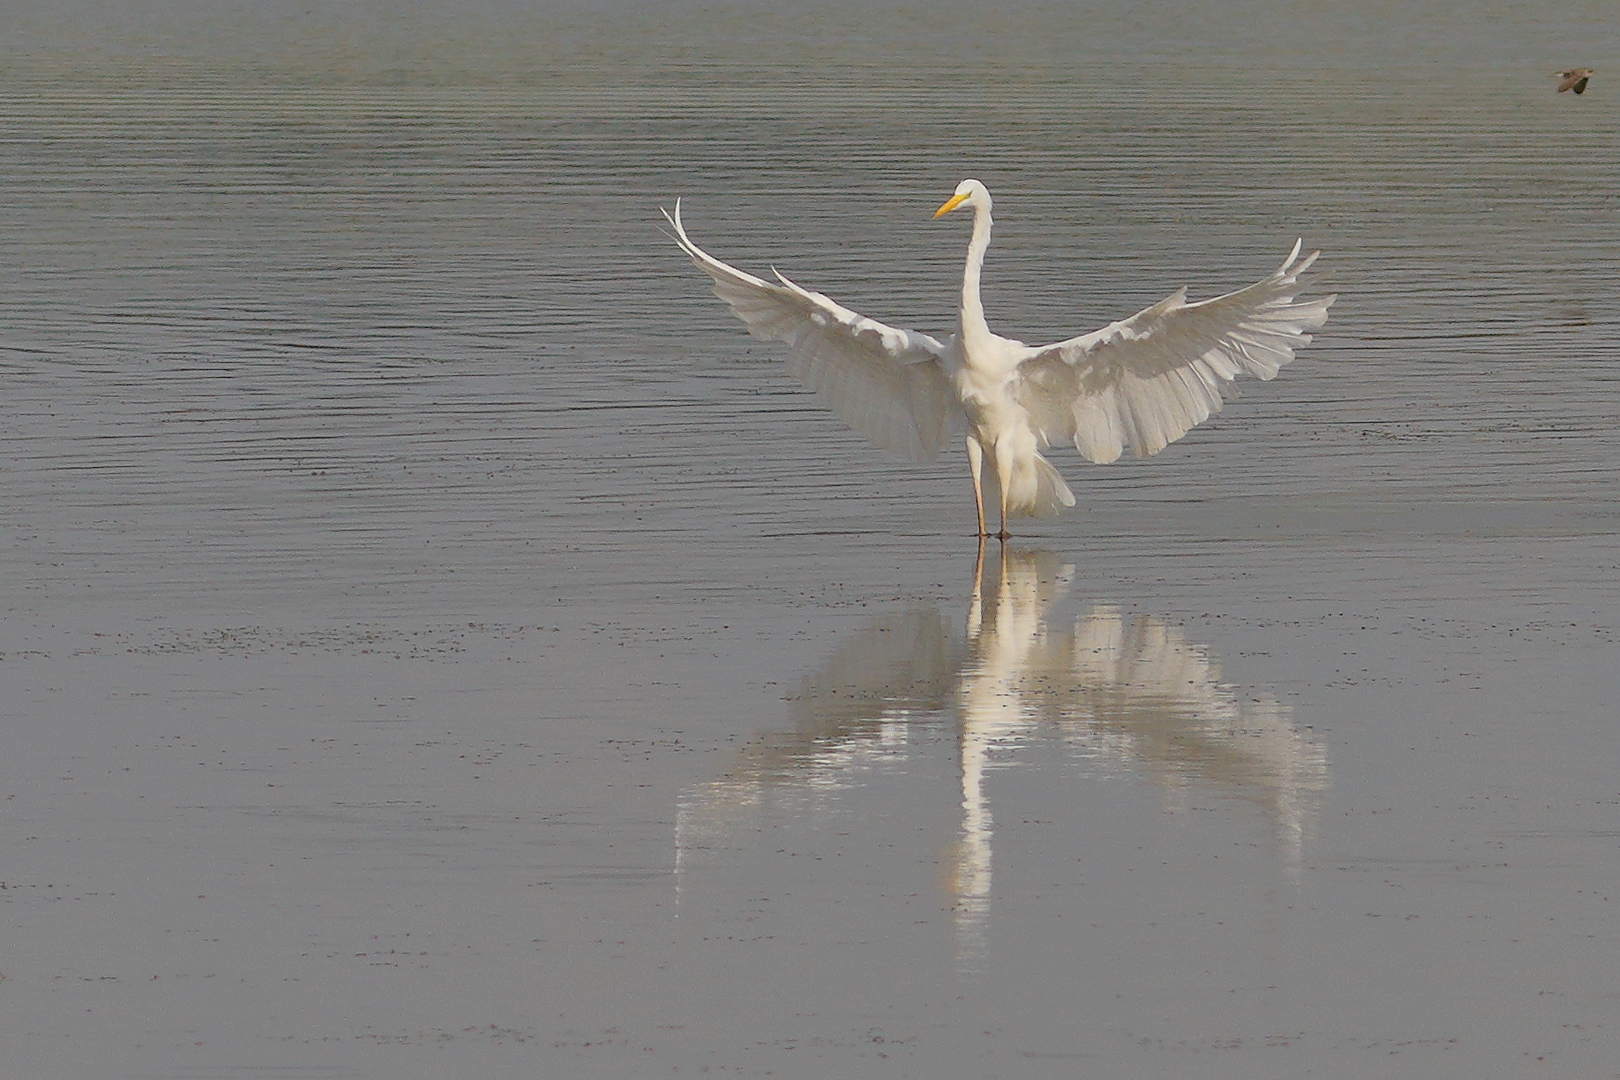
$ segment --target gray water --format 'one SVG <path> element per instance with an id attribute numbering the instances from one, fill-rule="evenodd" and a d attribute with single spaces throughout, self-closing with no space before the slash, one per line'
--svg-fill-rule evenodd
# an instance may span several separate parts
<path id="1" fill-rule="evenodd" d="M 1613 173 L 1616 18 L 1605 3 L 1527 12 L 1507 3 L 951 5 L 417 5 L 148 3 L 14 5 L 0 62 L 0 1043 L 26 1077 L 362 1076 L 1490 1077 L 1619 1075 L 1620 713 L 1620 239 Z M 1154 459 L 1099 468 L 1057 451 L 1080 507 L 978 557 L 963 455 L 916 467 L 869 448 L 789 381 L 772 349 L 747 337 L 658 227 L 676 196 L 697 242 L 750 271 L 775 267 L 869 315 L 936 334 L 950 332 L 966 230 L 931 212 L 969 174 L 998 197 L 985 297 L 993 327 L 1033 343 L 1095 328 L 1186 286 L 1202 298 L 1263 277 L 1303 235 L 1341 298 L 1301 359 Z M 1597 67 L 1586 96 L 1554 95 L 1553 70 Z"/>

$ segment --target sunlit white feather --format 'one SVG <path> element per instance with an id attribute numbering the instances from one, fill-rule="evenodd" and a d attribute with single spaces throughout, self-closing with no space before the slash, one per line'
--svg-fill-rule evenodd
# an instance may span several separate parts
<path id="1" fill-rule="evenodd" d="M 1051 515 L 1076 502 L 1060 473 L 1038 452 L 1041 446 L 1070 442 L 1091 462 L 1112 463 L 1128 447 L 1138 456 L 1153 455 L 1220 410 L 1239 374 L 1270 380 L 1325 321 L 1334 296 L 1298 301 L 1317 253 L 1301 258 L 1299 241 L 1277 271 L 1252 286 L 1190 305 L 1184 288 L 1126 320 L 1062 342 L 1034 348 L 990 332 L 979 300 L 979 275 L 992 227 L 990 194 L 977 180 L 966 180 L 940 213 L 964 204 L 974 210 L 958 332 L 944 341 L 869 319 L 776 273 L 777 283 L 769 283 L 710 256 L 687 237 L 677 201 L 674 213 L 664 212 L 683 251 L 714 281 L 714 290 L 757 337 L 787 344 L 789 370 L 855 429 L 876 445 L 921 462 L 933 460 L 965 426 L 977 495 L 981 456 L 989 459 L 1005 523 L 1006 517 Z"/>

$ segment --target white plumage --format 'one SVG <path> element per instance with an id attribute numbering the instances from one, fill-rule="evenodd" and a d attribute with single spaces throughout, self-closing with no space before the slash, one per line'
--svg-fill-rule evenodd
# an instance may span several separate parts
<path id="1" fill-rule="evenodd" d="M 1035 348 L 990 332 L 980 301 L 980 270 L 990 241 L 992 200 L 984 184 L 969 178 L 933 216 L 967 205 L 974 210 L 957 333 L 944 341 L 867 318 L 776 273 L 777 283 L 767 282 L 709 256 L 686 235 L 677 201 L 674 215 L 664 211 L 680 247 L 714 280 L 714 289 L 757 337 L 787 344 L 789 370 L 855 429 L 877 445 L 922 463 L 935 458 L 964 427 L 981 537 L 985 535 L 981 463 L 988 456 L 997 488 L 1003 540 L 1008 517 L 1051 516 L 1076 502 L 1060 473 L 1039 453 L 1041 447 L 1069 441 L 1092 462 L 1111 463 L 1128 447 L 1139 457 L 1155 454 L 1221 409 L 1227 389 L 1241 373 L 1270 380 L 1325 321 L 1334 296 L 1298 301 L 1318 252 L 1301 259 L 1299 241 L 1277 271 L 1253 285 L 1203 302 L 1187 304 L 1184 288 L 1128 319 L 1065 341 Z"/>

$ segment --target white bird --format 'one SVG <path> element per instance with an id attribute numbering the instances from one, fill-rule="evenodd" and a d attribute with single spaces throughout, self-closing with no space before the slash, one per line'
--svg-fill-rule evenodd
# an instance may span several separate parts
<path id="1" fill-rule="evenodd" d="M 992 199 L 983 183 L 968 178 L 934 214 L 936 218 L 962 205 L 974 210 L 957 333 L 944 341 L 862 316 L 774 271 L 778 283 L 769 283 L 711 257 L 687 236 L 679 212 L 662 211 L 683 251 L 714 280 L 714 291 L 758 338 L 786 343 L 789 370 L 872 443 L 921 463 L 934 460 L 964 425 L 980 536 L 986 536 L 981 472 L 987 455 L 999 490 L 1002 540 L 1009 516 L 1053 516 L 1076 501 L 1062 476 L 1038 451 L 1043 446 L 1069 441 L 1091 462 L 1110 463 L 1128 446 L 1137 457 L 1153 455 L 1219 410 L 1231 383 L 1240 373 L 1270 380 L 1325 321 L 1334 296 L 1298 301 L 1317 251 L 1300 260 L 1300 241 L 1274 274 L 1248 287 L 1199 303 L 1187 304 L 1185 287 L 1129 318 L 1055 344 L 1033 347 L 991 332 L 980 299 L 980 269 L 990 241 Z"/>

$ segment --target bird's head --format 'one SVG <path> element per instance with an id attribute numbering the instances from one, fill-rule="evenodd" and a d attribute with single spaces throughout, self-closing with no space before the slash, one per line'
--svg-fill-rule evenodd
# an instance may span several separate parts
<path id="1" fill-rule="evenodd" d="M 991 210 L 991 198 L 988 190 L 983 183 L 975 179 L 967 179 L 957 186 L 954 195 L 940 207 L 933 216 L 937 218 L 960 206 L 967 205 L 976 209 L 981 207 L 986 211 Z"/>

